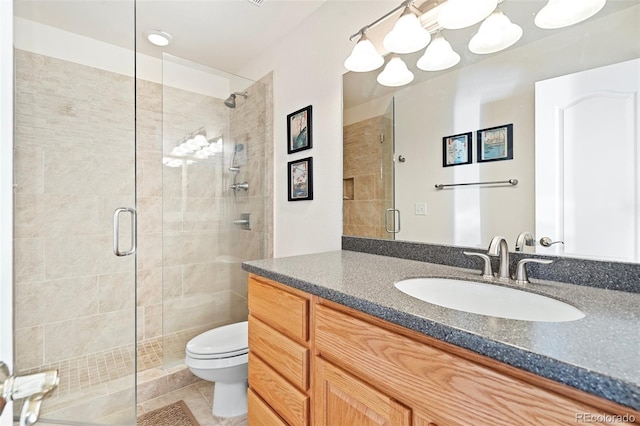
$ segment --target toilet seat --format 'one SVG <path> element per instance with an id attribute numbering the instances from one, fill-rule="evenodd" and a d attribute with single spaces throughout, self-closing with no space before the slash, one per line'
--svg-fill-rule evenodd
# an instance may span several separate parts
<path id="1" fill-rule="evenodd" d="M 248 353 L 248 323 L 245 321 L 216 328 L 203 333 L 193 338 L 187 343 L 186 350 L 187 356 L 194 359 L 220 359 L 234 357 L 244 355 Z"/>

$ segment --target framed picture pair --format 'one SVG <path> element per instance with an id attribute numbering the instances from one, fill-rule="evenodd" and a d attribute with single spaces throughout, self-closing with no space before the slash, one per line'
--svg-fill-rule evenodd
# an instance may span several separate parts
<path id="1" fill-rule="evenodd" d="M 310 105 L 287 115 L 287 153 L 290 154 L 310 149 L 312 148 L 312 106 Z M 292 201 L 313 200 L 313 157 L 309 157 L 298 160 L 288 162 L 288 201 Z"/>
<path id="2" fill-rule="evenodd" d="M 476 160 L 478 163 L 513 159 L 513 124 L 508 124 L 484 129 L 476 131 L 477 156 Z M 473 163 L 472 152 L 472 132 L 468 132 L 455 135 L 443 137 L 443 167 L 448 167 Z"/>

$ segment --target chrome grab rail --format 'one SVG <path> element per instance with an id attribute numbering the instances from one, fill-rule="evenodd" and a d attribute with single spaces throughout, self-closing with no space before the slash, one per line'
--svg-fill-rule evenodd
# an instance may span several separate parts
<path id="1" fill-rule="evenodd" d="M 115 209 L 113 216 L 113 251 L 115 255 L 121 257 L 130 255 L 135 253 L 137 244 L 137 236 L 136 227 L 137 217 L 136 210 L 132 208 L 126 207 L 121 207 Z M 124 212 L 128 212 L 131 213 L 131 248 L 127 251 L 122 252 L 119 248 L 119 215 Z"/>
<path id="2" fill-rule="evenodd" d="M 518 179 L 510 179 L 502 181 L 494 181 L 478 182 L 466 183 L 444 184 L 435 184 L 435 189 L 442 189 L 446 187 L 464 186 L 477 185 L 501 184 L 509 184 L 514 186 L 519 183 Z"/>

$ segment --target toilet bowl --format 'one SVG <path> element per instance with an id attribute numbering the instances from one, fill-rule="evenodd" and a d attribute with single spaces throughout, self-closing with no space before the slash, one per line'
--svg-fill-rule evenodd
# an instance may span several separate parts
<path id="1" fill-rule="evenodd" d="M 186 348 L 185 363 L 194 375 L 208 381 L 215 382 L 212 413 L 219 417 L 233 417 L 247 414 L 248 345 L 248 323 L 245 321 L 219 327 L 203 333 L 191 339 L 187 344 Z"/>

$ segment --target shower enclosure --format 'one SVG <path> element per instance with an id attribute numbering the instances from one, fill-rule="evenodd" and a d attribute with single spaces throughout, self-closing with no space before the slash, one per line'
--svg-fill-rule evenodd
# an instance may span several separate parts
<path id="1" fill-rule="evenodd" d="M 61 383 L 42 403 L 41 424 L 135 424 L 136 405 L 197 380 L 182 363 L 187 340 L 206 329 L 247 319 L 246 275 L 240 268 L 241 261 L 271 256 L 271 188 L 267 183 L 272 165 L 270 77 L 254 82 L 167 55 L 154 58 L 136 55 L 134 1 L 91 3 L 82 18 L 98 21 L 117 7 L 118 25 L 130 27 L 130 40 L 95 40 L 40 22 L 50 6 L 45 2 L 15 2 L 14 161 L 14 362 L 12 373 L 22 375 L 58 368 Z M 14 414 L 19 418 L 21 404 L 14 403 Z"/>

